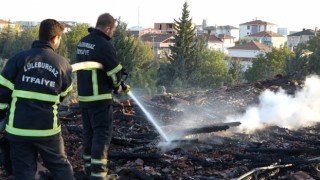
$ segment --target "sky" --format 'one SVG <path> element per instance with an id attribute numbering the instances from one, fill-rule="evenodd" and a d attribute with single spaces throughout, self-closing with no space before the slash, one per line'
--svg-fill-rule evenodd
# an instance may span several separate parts
<path id="1" fill-rule="evenodd" d="M 140 26 L 144 28 L 153 28 L 153 23 L 174 22 L 174 19 L 178 20 L 182 14 L 183 5 L 186 0 L 91 0 L 56 0 L 52 1 L 34 0 L 7 0 L 1 2 L 0 19 L 14 21 L 40 21 L 47 18 L 52 18 L 61 21 L 75 21 L 81 23 L 88 23 L 93 27 L 98 16 L 103 13 L 108 12 L 116 18 L 121 17 L 122 21 L 127 23 L 129 28 L 135 26 Z M 196 25 L 201 25 L 205 18 L 208 26 L 218 26 L 231 25 L 237 27 L 241 24 L 247 22 L 257 19 L 276 24 L 280 27 L 288 28 L 288 31 L 300 31 L 304 28 L 309 29 L 315 29 L 315 27 L 320 27 L 319 19 L 320 19 L 319 7 L 315 5 L 316 0 L 299 0 L 295 1 L 273 0 L 262 1 L 252 0 L 222 0 L 218 1 L 210 0 L 187 0 L 189 5 L 190 17 Z"/>

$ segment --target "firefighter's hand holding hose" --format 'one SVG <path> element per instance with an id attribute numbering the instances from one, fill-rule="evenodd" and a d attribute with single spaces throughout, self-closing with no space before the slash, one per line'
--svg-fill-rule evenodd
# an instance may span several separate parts
<path id="1" fill-rule="evenodd" d="M 127 80 L 128 75 L 127 71 L 124 69 L 122 69 L 121 74 L 122 72 L 121 82 L 120 80 L 120 85 L 118 87 L 114 88 L 114 93 L 117 94 L 121 94 L 119 93 L 124 92 L 126 94 L 130 91 L 131 87 L 127 84 L 125 82 L 126 78 Z"/>
<path id="2" fill-rule="evenodd" d="M 132 88 L 123 81 L 121 81 L 120 85 L 114 88 L 113 90 L 114 94 L 118 94 L 123 93 L 127 94 L 130 90 Z"/>

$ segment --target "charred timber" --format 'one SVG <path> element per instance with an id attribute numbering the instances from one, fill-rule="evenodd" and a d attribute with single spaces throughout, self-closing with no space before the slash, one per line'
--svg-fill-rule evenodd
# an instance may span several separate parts
<path id="1" fill-rule="evenodd" d="M 196 128 L 191 128 L 183 130 L 181 130 L 181 134 L 187 135 L 194 134 L 208 133 L 220 131 L 226 130 L 233 126 L 238 126 L 242 123 L 238 122 L 233 122 L 229 123 L 224 123 L 216 124 L 204 127 Z"/>

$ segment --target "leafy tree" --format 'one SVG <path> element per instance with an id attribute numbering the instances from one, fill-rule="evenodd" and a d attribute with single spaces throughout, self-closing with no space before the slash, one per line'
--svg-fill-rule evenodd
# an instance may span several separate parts
<path id="1" fill-rule="evenodd" d="M 5 27 L 4 27 L 1 32 L 0 35 L 0 54 L 2 58 L 6 59 L 13 55 L 15 47 L 13 45 L 16 39 L 19 34 L 19 33 L 16 28 L 14 28 L 9 25 Z"/>
<path id="2" fill-rule="evenodd" d="M 128 71 L 129 75 L 127 82 L 135 89 L 146 90 L 150 93 L 154 90 L 155 84 L 157 65 L 156 61 L 154 61 L 153 53 L 151 45 L 143 43 L 141 39 L 139 38 L 135 40 L 133 36 L 129 37 L 126 30 L 127 28 L 127 23 L 121 22 L 118 18 L 118 25 L 114 34 L 113 42 L 117 51 L 117 56 L 119 60 L 126 70 Z"/>
<path id="3" fill-rule="evenodd" d="M 130 72 L 133 70 L 134 66 L 135 66 L 133 62 L 134 56 L 134 38 L 132 37 L 128 37 L 127 30 L 127 25 L 124 21 L 123 23 L 119 17 L 118 21 L 118 25 L 115 32 L 113 36 L 113 42 L 115 47 L 117 51 L 117 55 L 118 59 L 127 71 Z"/>
<path id="4" fill-rule="evenodd" d="M 229 70 L 228 66 L 225 62 L 224 60 L 226 55 L 222 52 L 208 49 L 204 49 L 202 53 L 199 55 L 201 55 L 200 60 L 201 58 L 201 67 L 196 71 L 194 71 L 194 78 L 193 83 L 195 87 L 206 88 L 215 88 L 219 87 L 223 85 L 227 82 L 230 82 L 231 78 L 231 77 L 228 72 Z"/>
<path id="5" fill-rule="evenodd" d="M 230 60 L 228 61 L 230 65 L 229 72 L 230 76 L 231 74 L 232 80 L 232 84 L 234 85 L 240 83 L 241 79 L 242 72 L 241 74 L 241 72 L 242 66 L 240 62 L 240 60 Z"/>
<path id="6" fill-rule="evenodd" d="M 264 79 L 268 76 L 268 73 L 269 69 L 266 57 L 264 55 L 260 55 L 256 58 L 258 59 L 253 60 L 252 65 L 252 67 L 248 69 L 245 73 L 245 78 L 250 82 L 255 82 Z"/>
<path id="7" fill-rule="evenodd" d="M 65 55 L 69 55 L 67 56 L 71 59 L 71 63 L 74 63 L 75 61 L 77 45 L 82 37 L 86 36 L 88 33 L 89 24 L 85 23 L 81 23 L 77 24 L 71 28 L 71 31 L 67 32 L 63 38 L 62 37 L 61 48 L 59 48 L 60 54 Z M 67 49 L 67 53 L 66 54 L 65 49 Z"/>
<path id="8" fill-rule="evenodd" d="M 264 55 L 259 55 L 257 59 L 253 61 L 252 66 L 252 67 L 248 69 L 245 73 L 245 75 L 246 79 L 250 82 L 254 82 L 260 80 L 266 79 L 275 76 L 275 75 L 281 73 L 279 74 L 285 73 L 287 59 L 292 59 L 294 55 L 294 53 L 290 52 L 290 51 L 286 46 L 284 47 L 279 49 L 275 48 L 272 48 L 272 52 L 268 52 Z"/>

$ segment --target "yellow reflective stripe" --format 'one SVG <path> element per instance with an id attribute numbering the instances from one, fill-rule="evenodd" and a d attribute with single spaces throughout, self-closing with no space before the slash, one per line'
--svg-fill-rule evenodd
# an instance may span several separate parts
<path id="1" fill-rule="evenodd" d="M 53 123 L 53 128 L 57 128 L 58 126 L 58 107 L 56 102 L 52 107 L 53 107 L 53 112 L 54 116 Z"/>
<path id="2" fill-rule="evenodd" d="M 96 70 L 92 70 L 92 78 L 91 76 L 92 80 L 92 82 L 93 88 L 92 86 L 93 90 L 93 95 L 98 95 L 99 94 L 98 91 L 98 84 L 97 75 L 97 71 Z"/>
<path id="3" fill-rule="evenodd" d="M 7 125 L 5 130 L 9 133 L 14 135 L 23 136 L 36 137 L 40 137 L 51 136 L 56 134 L 60 132 L 61 130 L 61 126 L 59 126 L 55 128 L 47 130 L 39 130 L 25 129 L 15 128 L 9 125 Z"/>
<path id="4" fill-rule="evenodd" d="M 46 101 L 58 103 L 59 101 L 59 96 L 57 95 L 52 95 L 40 93 L 34 92 L 25 91 L 21 90 L 14 90 L 12 96 L 13 97 L 19 97 L 23 98 L 39 100 L 42 101 Z"/>
<path id="5" fill-rule="evenodd" d="M 107 75 L 110 76 L 113 74 L 115 74 L 121 70 L 122 68 L 121 64 L 120 64 L 113 69 L 107 72 Z"/>
<path id="6" fill-rule="evenodd" d="M 8 106 L 8 104 L 4 103 L 0 103 L 0 110 L 3 110 L 7 108 Z"/>
<path id="7" fill-rule="evenodd" d="M 10 110 L 9 117 L 8 125 L 12 127 L 13 126 L 13 122 L 14 114 L 16 107 L 15 105 L 17 100 L 17 97 L 14 97 L 11 102 Z"/>
<path id="8" fill-rule="evenodd" d="M 117 84 L 118 81 L 116 76 L 117 75 L 113 74 L 110 76 L 113 82 L 113 86 L 117 87 L 118 85 Z M 118 83 L 119 85 L 121 82 Z"/>
<path id="9" fill-rule="evenodd" d="M 91 172 L 91 176 L 94 177 L 106 177 L 107 176 L 107 172 L 101 172 L 97 173 Z"/>
<path id="10" fill-rule="evenodd" d="M 112 94 L 100 94 L 102 95 L 87 96 L 78 96 L 79 101 L 88 102 L 93 101 L 104 100 L 108 99 L 112 99 Z"/>
<path id="11" fill-rule="evenodd" d="M 1 75 L 0 76 L 0 84 L 6 87 L 11 90 L 14 90 L 14 84 L 12 82 L 5 78 Z"/>
<path id="12" fill-rule="evenodd" d="M 106 165 L 107 163 L 107 159 L 91 159 L 91 164 L 101 164 Z"/>
<path id="13" fill-rule="evenodd" d="M 63 97 L 67 95 L 73 88 L 72 83 L 65 91 L 60 93 L 61 96 Z"/>

